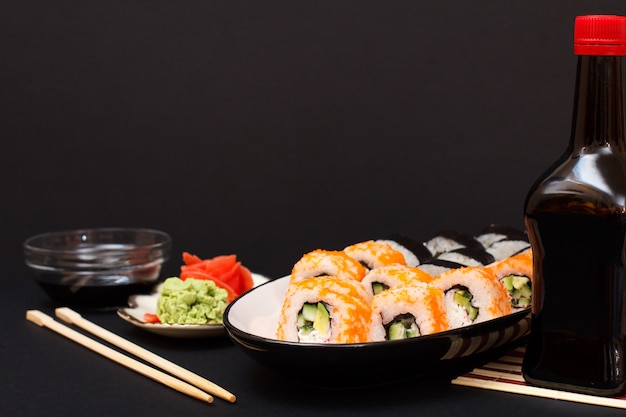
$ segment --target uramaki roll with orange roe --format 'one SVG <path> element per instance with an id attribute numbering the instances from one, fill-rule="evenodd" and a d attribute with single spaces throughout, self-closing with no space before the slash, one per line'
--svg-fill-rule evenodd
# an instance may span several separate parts
<path id="1" fill-rule="evenodd" d="M 352 258 L 358 261 L 369 270 L 379 267 L 392 264 L 399 264 L 406 265 L 405 257 L 402 252 L 395 249 L 389 244 L 384 242 L 370 240 L 368 241 L 360 242 L 346 247 L 343 251 Z"/>
<path id="2" fill-rule="evenodd" d="M 289 284 L 283 305 L 280 312 L 276 334 L 277 339 L 285 341 L 305 343 L 361 343 L 369 341 L 370 334 L 371 312 L 370 304 L 360 282 L 325 276 L 321 277 L 307 278 Z"/>
<path id="3" fill-rule="evenodd" d="M 452 329 L 485 321 L 511 313 L 508 294 L 503 286 L 497 284 L 493 271 L 487 269 L 483 267 L 463 267 L 445 272 L 434 279 L 429 285 L 435 286 L 443 291 L 447 317 Z"/>
<path id="4" fill-rule="evenodd" d="M 410 267 L 405 265 L 395 264 L 391 264 L 373 269 L 367 273 L 361 282 L 370 295 L 373 296 L 386 290 L 400 286 L 407 286 L 418 282 L 426 283 L 431 281 L 435 278 L 427 273 L 415 267 Z"/>
<path id="5" fill-rule="evenodd" d="M 342 251 L 333 251 L 317 249 L 302 256 L 296 263 L 292 269 L 290 282 L 296 282 L 305 278 L 324 276 L 332 276 L 343 279 L 361 281 L 366 272 L 365 267 Z"/>
<path id="6" fill-rule="evenodd" d="M 505 288 L 508 294 L 509 303 L 513 311 L 518 311 L 527 308 L 531 305 L 532 297 L 533 266 L 532 261 L 532 251 L 529 249 L 521 253 L 505 259 L 490 264 L 486 268 L 492 271 L 494 275 L 494 279 Z"/>
<path id="7" fill-rule="evenodd" d="M 442 290 L 423 283 L 417 283 L 410 286 L 396 287 L 375 295 L 371 301 L 372 315 L 371 341 L 398 340 L 441 332 L 450 328 L 444 303 L 444 294 Z"/>

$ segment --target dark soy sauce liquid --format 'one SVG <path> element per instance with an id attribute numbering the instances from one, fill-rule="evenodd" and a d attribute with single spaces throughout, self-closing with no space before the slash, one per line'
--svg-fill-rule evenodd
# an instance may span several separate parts
<path id="1" fill-rule="evenodd" d="M 87 309 L 114 309 L 127 306 L 129 297 L 136 294 L 148 294 L 152 289 L 154 283 L 133 283 L 117 285 L 103 286 L 93 286 L 85 285 L 76 290 L 72 289 L 66 285 L 62 285 L 45 282 L 38 282 L 42 289 L 58 304 Z"/>
<path id="2" fill-rule="evenodd" d="M 578 210 L 571 205 L 566 212 L 548 210 L 536 212 L 527 217 L 527 225 L 534 239 L 541 242 L 542 251 L 533 253 L 537 270 L 534 286 L 538 291 L 533 301 L 540 305 L 534 306 L 533 331 L 529 340 L 524 363 L 525 376 L 530 382 L 551 388 L 564 389 L 597 395 L 616 395 L 624 390 L 624 328 L 626 324 L 623 295 L 624 279 L 623 251 L 626 228 L 622 213 L 609 211 L 592 214 L 582 206 Z"/>

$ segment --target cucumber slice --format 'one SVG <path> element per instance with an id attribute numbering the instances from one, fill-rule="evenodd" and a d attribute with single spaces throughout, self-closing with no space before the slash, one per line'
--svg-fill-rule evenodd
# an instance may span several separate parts
<path id="1" fill-rule="evenodd" d="M 389 325 L 387 329 L 387 336 L 388 340 L 394 340 L 410 338 L 420 336 L 420 332 L 413 315 L 408 313 L 406 314 L 402 314 L 396 317 Z"/>
<path id="2" fill-rule="evenodd" d="M 420 336 L 419 331 L 416 326 L 411 326 L 410 328 L 406 329 L 406 338 L 410 338 Z"/>
<path id="3" fill-rule="evenodd" d="M 383 283 L 375 282 L 373 283 L 372 284 L 372 288 L 374 295 L 378 294 L 388 289 L 389 287 Z"/>
<path id="4" fill-rule="evenodd" d="M 531 281 L 528 277 L 524 276 L 511 275 L 511 276 L 505 278 L 505 279 L 510 277 L 511 283 L 511 288 L 506 287 L 511 298 L 510 303 L 512 307 L 519 308 L 524 308 L 530 306 L 530 300 L 532 296 Z"/>
<path id="5" fill-rule="evenodd" d="M 467 313 L 470 320 L 473 321 L 475 320 L 478 314 L 478 309 L 470 304 L 466 308 Z"/>
<path id="6" fill-rule="evenodd" d="M 309 322 L 314 322 L 317 312 L 317 304 L 309 303 L 304 303 L 302 309 L 302 315 L 304 319 L 305 320 Z"/>
<path id="7" fill-rule="evenodd" d="M 454 300 L 460 307 L 464 308 L 469 318 L 473 321 L 477 317 L 478 313 L 478 309 L 470 303 L 473 297 L 473 296 L 468 290 L 464 289 L 457 289 L 454 295 Z"/>
<path id="8" fill-rule="evenodd" d="M 525 286 L 519 289 L 521 297 L 526 297 L 530 298 L 532 294 L 532 291 L 530 287 L 529 286 Z"/>
<path id="9" fill-rule="evenodd" d="M 513 276 L 512 279 L 512 284 L 515 289 L 521 289 L 524 287 L 528 286 L 528 285 L 530 281 L 528 277 L 522 276 Z"/>
<path id="10" fill-rule="evenodd" d="M 301 328 L 305 326 L 306 326 L 306 321 L 304 318 L 302 313 L 299 313 L 297 317 L 297 324 L 296 322 L 297 328 Z"/>
<path id="11" fill-rule="evenodd" d="M 501 279 L 504 286 L 507 291 L 512 291 L 514 287 L 513 284 L 513 275 L 509 275 Z"/>
<path id="12" fill-rule="evenodd" d="M 454 301 L 461 306 L 466 307 L 471 304 L 470 303 L 470 302 L 472 298 L 472 294 L 465 290 L 457 290 L 454 295 Z"/>
<path id="13" fill-rule="evenodd" d="M 393 323 L 389 328 L 388 333 L 388 339 L 390 340 L 394 340 L 405 339 L 406 337 L 406 330 L 402 322 L 398 321 L 400 322 Z"/>

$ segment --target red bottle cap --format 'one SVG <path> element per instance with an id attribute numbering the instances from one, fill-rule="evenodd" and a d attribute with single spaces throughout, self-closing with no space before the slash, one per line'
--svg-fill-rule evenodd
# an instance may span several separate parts
<path id="1" fill-rule="evenodd" d="M 621 56 L 626 55 L 626 17 L 613 15 L 587 15 L 576 17 L 574 31 L 574 53 L 577 55 L 590 55 Z"/>

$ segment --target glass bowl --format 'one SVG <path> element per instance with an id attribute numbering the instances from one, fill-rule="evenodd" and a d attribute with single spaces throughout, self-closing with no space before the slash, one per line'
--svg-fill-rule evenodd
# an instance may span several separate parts
<path id="1" fill-rule="evenodd" d="M 112 308 L 126 305 L 128 297 L 132 294 L 147 293 L 158 280 L 163 262 L 169 259 L 171 248 L 171 238 L 167 233 L 152 229 L 114 228 L 96 228 L 53 232 L 41 234 L 28 238 L 23 245 L 26 264 L 33 273 L 36 281 L 50 298 L 62 305 L 95 309 Z"/>

